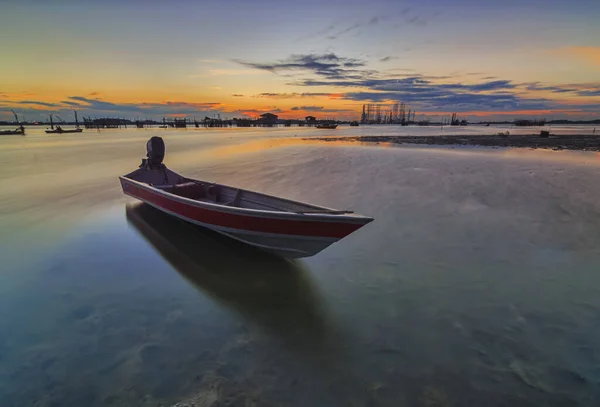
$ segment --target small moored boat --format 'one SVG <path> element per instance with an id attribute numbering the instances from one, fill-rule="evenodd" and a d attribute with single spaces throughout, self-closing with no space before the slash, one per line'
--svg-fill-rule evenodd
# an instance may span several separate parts
<path id="1" fill-rule="evenodd" d="M 25 130 L 23 126 L 21 124 L 20 127 L 14 130 L 4 130 L 0 131 L 0 135 L 25 135 Z"/>
<path id="2" fill-rule="evenodd" d="M 75 115 L 76 127 L 75 129 L 64 129 L 58 125 L 54 126 L 52 118 L 52 115 L 50 115 L 50 119 L 51 129 L 49 129 L 45 130 L 45 133 L 50 134 L 57 134 L 76 133 L 80 133 L 83 131 L 79 126 L 77 113 L 78 112 L 74 111 Z"/>
<path id="3" fill-rule="evenodd" d="M 333 123 L 322 123 L 315 126 L 318 129 L 335 129 L 337 128 L 337 124 Z"/>
<path id="4" fill-rule="evenodd" d="M 16 120 L 16 122 L 18 126 L 19 127 L 13 130 L 2 130 L 0 131 L 0 135 L 25 135 L 25 129 L 23 125 L 20 122 L 16 113 L 12 110 L 11 110 Z"/>
<path id="5" fill-rule="evenodd" d="M 57 125 L 55 129 L 47 130 L 46 129 L 45 133 L 50 134 L 58 134 L 77 133 L 81 133 L 82 131 L 82 129 L 81 128 L 71 129 L 63 129 L 59 126 Z"/>
<path id="6" fill-rule="evenodd" d="M 163 140 L 159 137 L 152 137 L 147 144 L 147 158 L 143 159 L 139 169 L 120 177 L 123 192 L 169 214 L 196 225 L 208 228 L 261 249 L 289 258 L 298 258 L 312 256 L 371 222 L 373 218 L 362 216 L 346 210 L 337 210 L 259 193 L 221 184 L 187 178 L 169 169 L 162 163 L 165 149 Z"/>

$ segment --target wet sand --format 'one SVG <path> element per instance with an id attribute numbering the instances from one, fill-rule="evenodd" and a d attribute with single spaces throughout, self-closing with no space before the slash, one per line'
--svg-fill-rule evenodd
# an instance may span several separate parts
<path id="1" fill-rule="evenodd" d="M 383 143 L 428 145 L 462 145 L 492 147 L 542 148 L 544 149 L 561 150 L 600 151 L 600 135 L 551 135 L 548 137 L 543 137 L 539 135 L 514 135 L 498 134 L 496 135 L 451 135 L 429 136 L 366 136 L 344 137 L 326 137 L 312 138 L 309 140 L 316 140 L 331 142 L 335 142 L 339 141 L 348 142 Z"/>

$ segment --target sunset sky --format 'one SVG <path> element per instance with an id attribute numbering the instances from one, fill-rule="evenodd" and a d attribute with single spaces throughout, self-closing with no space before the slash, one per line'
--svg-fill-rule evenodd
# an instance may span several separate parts
<path id="1" fill-rule="evenodd" d="M 400 101 L 418 112 L 434 118 L 453 112 L 470 120 L 509 120 L 524 116 L 581 119 L 600 119 L 600 0 L 509 0 L 335 1 L 231 0 L 215 1 L 101 0 L 23 0 L 2 2 L 0 14 L 0 119 L 11 119 L 11 108 L 28 120 L 45 120 L 50 111 L 70 120 L 73 109 L 94 117 L 159 118 L 176 115 L 200 118 L 220 113 L 222 117 L 257 116 L 269 110 L 284 118 L 311 116 L 359 119 L 362 103 Z"/>

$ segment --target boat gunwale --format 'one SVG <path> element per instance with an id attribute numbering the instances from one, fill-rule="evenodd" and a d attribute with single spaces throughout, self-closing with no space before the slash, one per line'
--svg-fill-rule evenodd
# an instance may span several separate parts
<path id="1" fill-rule="evenodd" d="M 129 178 L 127 175 L 119 176 L 119 179 L 124 180 L 144 189 L 158 194 L 175 201 L 192 206 L 227 213 L 256 217 L 279 218 L 300 221 L 320 221 L 346 223 L 356 223 L 366 225 L 375 219 L 373 218 L 353 213 L 349 215 L 345 214 L 307 213 L 284 211 L 275 211 L 244 208 L 196 200 L 176 195 L 150 185 L 146 183 Z M 331 211 L 337 211 L 334 209 L 279 197 L 222 184 L 215 184 L 255 194 L 266 197 L 280 200 L 285 202 L 305 205 L 320 209 Z M 209 182 L 182 177 L 186 180 L 210 184 L 214 184 Z M 132 196 L 137 199 L 141 199 L 134 196 Z"/>

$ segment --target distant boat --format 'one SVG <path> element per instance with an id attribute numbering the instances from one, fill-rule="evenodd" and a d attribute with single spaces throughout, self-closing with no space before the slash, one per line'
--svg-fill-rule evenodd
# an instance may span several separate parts
<path id="1" fill-rule="evenodd" d="M 19 121 L 18 117 L 15 113 L 15 112 L 11 110 L 11 111 L 15 117 L 16 120 L 19 127 L 17 129 L 13 130 L 4 130 L 0 131 L 0 135 L 25 135 L 25 129 L 21 123 Z"/>
<path id="2" fill-rule="evenodd" d="M 359 126 L 359 122 L 357 121 L 352 121 L 351 123 L 350 121 L 350 126 L 357 127 Z"/>
<path id="3" fill-rule="evenodd" d="M 322 124 L 317 124 L 315 127 L 318 129 L 335 129 L 337 128 L 337 124 L 331 123 L 320 123 Z"/>
<path id="4" fill-rule="evenodd" d="M 46 132 L 44 133 L 51 134 L 57 134 L 76 133 L 81 133 L 83 130 L 81 128 L 71 129 L 63 129 L 58 125 L 57 124 L 56 128 L 52 127 L 52 129 L 44 131 Z"/>
<path id="5" fill-rule="evenodd" d="M 75 112 L 74 110 L 76 123 L 76 128 L 74 129 L 62 129 L 58 124 L 55 129 L 55 127 L 53 124 L 52 115 L 50 115 L 50 119 L 51 129 L 47 129 L 44 133 L 51 134 L 55 134 L 76 133 L 80 133 L 83 131 L 79 126 L 77 114 L 76 110 Z"/>
<path id="6" fill-rule="evenodd" d="M 20 127 L 14 130 L 4 130 L 0 131 L 0 135 L 25 135 L 25 130 L 23 126 L 21 125 Z"/>

